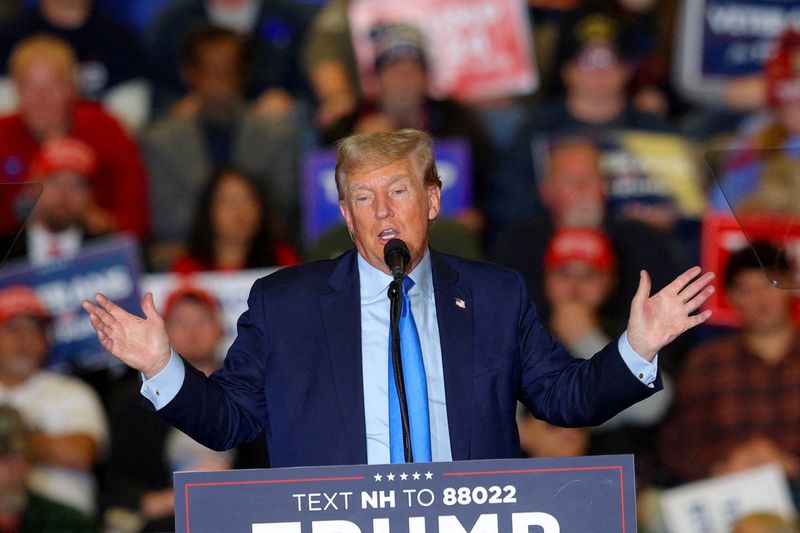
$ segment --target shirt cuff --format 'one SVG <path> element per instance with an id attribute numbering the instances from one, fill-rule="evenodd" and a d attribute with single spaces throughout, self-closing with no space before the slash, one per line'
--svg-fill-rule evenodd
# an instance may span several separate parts
<path id="1" fill-rule="evenodd" d="M 658 368 L 658 355 L 657 353 L 651 363 L 633 350 L 628 341 L 627 336 L 627 330 L 621 336 L 618 342 L 618 348 L 623 360 L 633 375 L 645 385 L 654 389 L 654 381 L 656 380 Z"/>
<path id="2" fill-rule="evenodd" d="M 140 391 L 141 395 L 150 401 L 154 406 L 156 410 L 159 410 L 168 404 L 177 394 L 182 386 L 185 375 L 185 369 L 181 359 L 171 348 L 169 362 L 159 373 L 149 379 L 145 379 L 142 373 L 143 382 Z"/>

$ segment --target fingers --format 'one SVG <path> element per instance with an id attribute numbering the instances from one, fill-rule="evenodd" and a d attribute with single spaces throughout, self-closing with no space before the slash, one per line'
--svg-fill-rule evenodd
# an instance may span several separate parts
<path id="1" fill-rule="evenodd" d="M 699 266 L 695 266 L 686 271 L 673 280 L 670 284 L 666 286 L 664 290 L 672 292 L 676 294 L 681 292 L 688 284 L 702 272 L 702 270 Z"/>
<path id="2" fill-rule="evenodd" d="M 89 312 L 90 318 L 95 317 L 98 323 L 103 325 L 106 327 L 106 331 L 110 334 L 111 329 L 117 324 L 117 319 L 102 307 L 95 305 L 88 301 L 84 301 L 83 308 Z M 96 321 L 91 321 L 94 326 Z M 96 325 L 94 329 L 98 329 Z"/>
<path id="3" fill-rule="evenodd" d="M 106 332 L 106 326 L 100 319 L 96 313 L 90 311 L 89 316 L 90 321 L 94 328 L 99 335 L 102 331 L 105 336 Z"/>
<path id="4" fill-rule="evenodd" d="M 712 315 L 712 310 L 706 310 L 698 314 L 688 317 L 688 323 L 687 330 L 695 327 L 703 323 L 709 319 Z"/>
<path id="5" fill-rule="evenodd" d="M 686 313 L 691 313 L 700 308 L 715 292 L 715 286 L 709 285 L 714 279 L 716 275 L 712 272 L 708 272 L 688 283 L 692 278 L 686 281 L 687 285 L 680 290 L 677 296 L 682 299 Z M 692 273 L 699 274 L 700 271 L 699 267 L 694 267 L 679 277 L 676 281 L 688 276 Z"/>
<path id="6" fill-rule="evenodd" d="M 115 318 L 120 319 L 130 314 L 117 305 L 100 292 L 95 295 L 95 299 L 103 310 L 104 310 Z"/>
<path id="7" fill-rule="evenodd" d="M 95 312 L 98 308 L 95 304 L 88 300 L 83 300 L 81 304 L 82 308 L 90 315 Z"/>
<path id="8" fill-rule="evenodd" d="M 96 331 L 101 332 L 108 336 L 112 335 L 114 323 L 113 318 L 102 310 L 99 309 L 99 313 L 94 313 L 95 312 L 89 314 L 89 319 Z M 100 313 L 103 313 L 108 322 L 104 321 Z"/>
<path id="9" fill-rule="evenodd" d="M 89 316 L 90 321 L 96 332 L 98 340 L 105 349 L 110 352 L 112 351 L 113 341 L 111 337 L 111 328 L 102 322 L 97 314 L 91 313 Z"/>
<path id="10" fill-rule="evenodd" d="M 679 292 L 684 301 L 688 301 L 705 289 L 708 285 L 715 278 L 715 274 L 712 272 L 707 272 L 693 281 Z"/>
<path id="11" fill-rule="evenodd" d="M 690 299 L 685 303 L 687 312 L 690 313 L 696 310 L 706 302 L 715 292 L 715 288 L 712 286 L 707 286 L 701 291 Z"/>
<path id="12" fill-rule="evenodd" d="M 119 331 L 119 323 L 116 317 L 111 314 L 103 304 L 103 302 L 110 303 L 124 313 L 124 311 L 119 308 L 104 296 L 98 293 L 95 297 L 101 305 L 97 305 L 87 300 L 82 301 L 82 307 L 89 315 L 89 319 L 97 334 L 98 339 L 100 343 L 107 351 L 111 352 L 114 343 L 115 333 Z"/>

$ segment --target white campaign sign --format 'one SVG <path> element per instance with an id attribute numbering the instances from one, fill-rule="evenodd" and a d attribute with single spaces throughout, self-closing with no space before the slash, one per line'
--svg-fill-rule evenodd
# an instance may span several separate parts
<path id="1" fill-rule="evenodd" d="M 737 473 L 716 477 L 663 491 L 661 505 L 668 533 L 728 533 L 733 523 L 740 517 L 751 512 L 773 512 L 785 517 L 794 517 L 795 510 L 784 473 L 779 465 L 769 465 Z"/>
<path id="2" fill-rule="evenodd" d="M 187 283 L 204 290 L 215 296 L 221 305 L 226 335 L 220 348 L 223 354 L 234 340 L 236 333 L 236 324 L 239 317 L 247 308 L 247 300 L 251 287 L 256 280 L 273 272 L 277 268 L 264 268 L 231 272 L 207 272 L 195 274 L 190 277 L 173 274 L 146 274 L 141 277 L 140 282 L 141 293 L 152 292 L 157 310 L 162 311 L 166 299 L 169 294 L 183 284 Z"/>

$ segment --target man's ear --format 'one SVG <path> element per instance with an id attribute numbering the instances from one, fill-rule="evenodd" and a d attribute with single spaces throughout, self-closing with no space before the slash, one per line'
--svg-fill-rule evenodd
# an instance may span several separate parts
<path id="1" fill-rule="evenodd" d="M 441 207 L 441 188 L 436 185 L 427 186 L 428 203 L 429 207 L 428 218 L 430 222 L 438 217 Z"/>

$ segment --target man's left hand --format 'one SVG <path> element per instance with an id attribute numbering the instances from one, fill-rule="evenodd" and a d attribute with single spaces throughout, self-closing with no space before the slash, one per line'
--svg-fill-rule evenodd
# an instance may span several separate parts
<path id="1" fill-rule="evenodd" d="M 692 315 L 714 292 L 714 287 L 710 283 L 715 277 L 713 272 L 702 273 L 701 267 L 693 267 L 679 276 L 655 295 L 650 296 L 651 282 L 648 273 L 642 269 L 640 276 L 640 283 L 632 302 L 627 331 L 628 342 L 635 352 L 651 362 L 656 353 L 684 332 L 706 321 L 711 315 L 711 310 Z"/>

